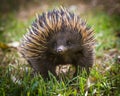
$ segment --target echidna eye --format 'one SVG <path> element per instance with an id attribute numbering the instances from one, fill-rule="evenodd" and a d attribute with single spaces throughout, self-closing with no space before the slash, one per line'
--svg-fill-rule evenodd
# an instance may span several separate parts
<path id="1" fill-rule="evenodd" d="M 67 43 L 67 45 L 71 45 L 73 43 L 69 40 L 65 43 Z"/>
<path id="2" fill-rule="evenodd" d="M 58 45 L 57 44 L 56 42 L 53 42 L 53 45 L 54 47 Z"/>

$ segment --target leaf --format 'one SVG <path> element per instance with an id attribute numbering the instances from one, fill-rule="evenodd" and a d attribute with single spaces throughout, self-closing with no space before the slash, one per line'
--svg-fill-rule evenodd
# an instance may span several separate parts
<path id="1" fill-rule="evenodd" d="M 7 44 L 0 42 L 0 48 L 3 49 L 8 49 L 9 47 Z"/>
<path id="2" fill-rule="evenodd" d="M 6 44 L 2 42 L 0 42 L 0 48 L 3 49 L 13 48 L 17 49 L 18 45 L 19 47 L 19 42 L 14 42 L 7 44 Z"/>

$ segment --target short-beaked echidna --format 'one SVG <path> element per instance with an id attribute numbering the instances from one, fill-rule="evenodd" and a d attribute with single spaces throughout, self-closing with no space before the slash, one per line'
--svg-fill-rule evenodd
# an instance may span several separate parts
<path id="1" fill-rule="evenodd" d="M 62 8 L 57 9 L 44 13 L 41 15 L 37 15 L 37 17 L 28 30 L 28 31 L 22 40 L 19 49 L 23 56 L 33 68 L 36 72 L 38 72 L 44 77 L 48 77 L 48 70 L 56 76 L 56 66 L 68 64 L 72 64 L 76 69 L 81 68 L 85 68 L 88 73 L 89 73 L 89 68 L 92 67 L 92 66 L 94 62 L 94 44 L 95 42 L 94 37 L 94 33 L 92 29 L 88 26 L 87 25 L 85 21 L 78 16 L 77 17 L 74 13 L 70 12 L 66 9 L 61 7 Z"/>

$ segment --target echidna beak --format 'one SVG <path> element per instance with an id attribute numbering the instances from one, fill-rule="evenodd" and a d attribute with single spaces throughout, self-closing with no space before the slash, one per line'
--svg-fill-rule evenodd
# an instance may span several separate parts
<path id="1" fill-rule="evenodd" d="M 57 48 L 57 53 L 62 54 L 64 54 L 66 52 L 67 48 L 64 46 L 62 45 Z"/>

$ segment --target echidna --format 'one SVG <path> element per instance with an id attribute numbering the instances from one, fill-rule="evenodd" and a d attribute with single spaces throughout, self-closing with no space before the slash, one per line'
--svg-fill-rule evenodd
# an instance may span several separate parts
<path id="1" fill-rule="evenodd" d="M 22 41 L 19 48 L 23 56 L 33 68 L 36 72 L 38 72 L 44 77 L 48 77 L 48 70 L 56 76 L 56 67 L 62 64 L 64 65 L 68 64 L 72 64 L 76 69 L 80 68 L 85 68 L 88 73 L 89 73 L 89 68 L 92 67 L 92 66 L 94 62 L 94 44 L 95 42 L 94 37 L 94 33 L 92 29 L 88 26 L 87 25 L 85 21 L 78 16 L 66 9 L 62 7 L 58 8 L 60 9 L 55 9 L 51 11 L 44 13 L 41 15 L 37 15 L 37 17 L 35 21 L 34 21 L 26 34 L 22 40 Z"/>

